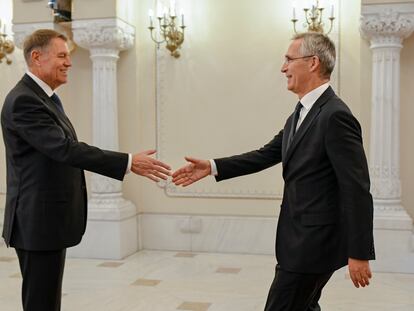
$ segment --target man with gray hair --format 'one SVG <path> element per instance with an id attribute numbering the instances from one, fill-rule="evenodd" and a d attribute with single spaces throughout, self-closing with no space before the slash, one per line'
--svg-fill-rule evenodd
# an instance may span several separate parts
<path id="1" fill-rule="evenodd" d="M 276 252 L 277 264 L 274 279 L 268 294 L 265 311 L 312 311 L 321 310 L 318 302 L 323 288 L 336 270 L 348 264 L 351 279 L 356 287 L 367 286 L 371 277 L 369 261 L 375 259 L 373 236 L 373 207 L 367 163 L 362 144 L 361 127 L 347 106 L 334 92 L 328 83 L 335 64 L 335 46 L 327 36 L 316 33 L 302 33 L 294 37 L 287 51 L 281 70 L 287 78 L 287 88 L 298 96 L 299 102 L 283 128 L 270 142 L 260 149 L 234 156 L 210 160 L 203 160 L 187 157 L 188 164 L 173 173 L 173 182 L 177 185 L 187 186 L 209 175 L 213 175 L 219 181 L 260 171 L 281 162 L 283 166 L 284 192 L 278 223 L 276 239 Z"/>
<path id="2" fill-rule="evenodd" d="M 84 169 L 118 180 L 123 180 L 125 175 L 130 171 L 155 181 L 166 179 L 169 174 L 169 166 L 151 157 L 155 150 L 150 150 L 134 154 L 105 150 L 78 141 L 75 130 L 65 112 L 62 104 L 55 91 L 59 86 L 67 82 L 68 71 L 72 64 L 64 35 L 49 29 L 40 29 L 28 36 L 24 43 L 24 54 L 28 67 L 28 71 L 7 96 L 1 114 L 1 122 L 6 152 L 7 174 L 7 193 L 3 233 L 6 244 L 15 248 L 18 257 L 23 280 L 22 289 L 23 311 L 59 311 L 61 306 L 61 290 L 65 262 L 66 248 L 77 245 L 81 240 L 86 228 L 87 216 L 87 196 Z"/>

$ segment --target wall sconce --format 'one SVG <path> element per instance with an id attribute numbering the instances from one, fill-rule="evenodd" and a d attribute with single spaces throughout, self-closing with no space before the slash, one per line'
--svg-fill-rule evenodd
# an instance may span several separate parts
<path id="1" fill-rule="evenodd" d="M 7 54 L 11 54 L 14 50 L 14 44 L 12 40 L 7 38 L 8 37 L 6 31 L 6 24 L 0 20 L 0 62 L 1 64 L 4 57 L 6 61 L 6 64 L 10 65 L 12 62 L 10 58 L 9 59 Z"/>
<path id="2" fill-rule="evenodd" d="M 171 0 L 170 7 L 168 10 L 165 6 L 163 9 L 160 3 L 158 3 L 157 12 L 158 30 L 154 31 L 157 27 L 154 27 L 154 13 L 151 9 L 149 12 L 149 25 L 148 29 L 150 30 L 151 38 L 157 45 L 158 49 L 161 43 L 166 43 L 166 48 L 170 51 L 170 55 L 176 58 L 180 57 L 179 49 L 184 41 L 184 30 L 186 27 L 184 24 L 184 14 L 182 11 L 180 15 L 181 17 L 180 25 L 179 26 L 176 14 L 175 1 Z M 162 38 L 159 40 L 156 38 Z"/>
<path id="3" fill-rule="evenodd" d="M 334 6 L 331 2 L 330 9 L 330 14 L 328 18 L 330 22 L 329 29 L 325 33 L 325 24 L 323 20 L 323 15 L 325 8 L 319 5 L 319 0 L 316 0 L 315 4 L 310 7 L 303 8 L 304 13 L 305 17 L 305 21 L 302 26 L 309 32 L 316 32 L 328 34 L 332 31 L 333 26 L 333 22 L 335 18 L 334 15 Z M 296 7 L 297 6 L 293 5 L 293 11 L 291 20 L 293 24 L 294 32 L 297 33 L 296 24 L 299 21 L 296 17 Z"/>

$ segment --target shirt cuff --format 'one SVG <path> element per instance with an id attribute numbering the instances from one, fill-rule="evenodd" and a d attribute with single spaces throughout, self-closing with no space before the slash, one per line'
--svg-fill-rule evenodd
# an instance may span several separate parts
<path id="1" fill-rule="evenodd" d="M 210 159 L 211 171 L 210 175 L 215 176 L 219 175 L 218 174 L 217 168 L 216 164 L 214 160 Z"/>
<path id="2" fill-rule="evenodd" d="M 132 162 L 132 154 L 128 154 L 128 162 L 126 170 L 125 175 L 129 174 L 131 172 Z"/>

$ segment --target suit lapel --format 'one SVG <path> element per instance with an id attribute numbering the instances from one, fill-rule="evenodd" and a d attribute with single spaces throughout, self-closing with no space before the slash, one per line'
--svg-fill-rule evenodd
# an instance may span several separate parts
<path id="1" fill-rule="evenodd" d="M 74 128 L 70 121 L 65 114 L 58 109 L 53 101 L 40 87 L 35 81 L 26 74 L 25 74 L 21 80 L 32 90 L 38 95 L 42 102 L 46 107 L 50 111 L 54 114 L 64 128 L 67 129 L 74 139 L 77 140 L 77 136 Z"/>
<path id="2" fill-rule="evenodd" d="M 285 166 L 288 161 L 289 160 L 303 138 L 317 118 L 323 106 L 331 97 L 335 95 L 334 91 L 330 86 L 317 100 L 308 113 L 294 136 L 291 144 L 287 150 L 286 147 L 287 143 L 284 143 L 284 150 L 283 165 Z M 290 127 L 292 120 L 292 115 L 287 123 L 285 129 Z M 288 139 L 285 136 L 283 140 L 284 142 Z"/>
<path id="3" fill-rule="evenodd" d="M 44 99 L 47 104 L 45 105 L 50 109 L 51 109 L 61 122 L 65 124 L 69 129 L 74 138 L 77 140 L 77 138 L 75 130 L 72 124 L 66 115 L 61 111 L 57 108 L 56 103 L 49 97 L 47 95 L 45 99 Z"/>

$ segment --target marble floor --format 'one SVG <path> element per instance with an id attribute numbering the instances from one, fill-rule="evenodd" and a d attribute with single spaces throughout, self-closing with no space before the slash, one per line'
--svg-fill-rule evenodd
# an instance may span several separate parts
<path id="1" fill-rule="evenodd" d="M 199 253 L 182 253 L 162 251 L 142 251 L 120 261 L 107 261 L 87 259 L 67 259 L 63 288 L 63 311 L 173 311 L 177 310 L 200 311 L 262 311 L 269 285 L 272 280 L 275 261 L 272 256 Z M 379 273 L 375 274 L 369 287 L 355 289 L 346 274 L 344 269 L 335 273 L 325 290 L 321 302 L 322 309 L 330 311 L 414 311 L 414 274 L 401 274 Z M 21 311 L 20 300 L 21 279 L 17 259 L 13 250 L 0 245 L 0 311 Z"/>

